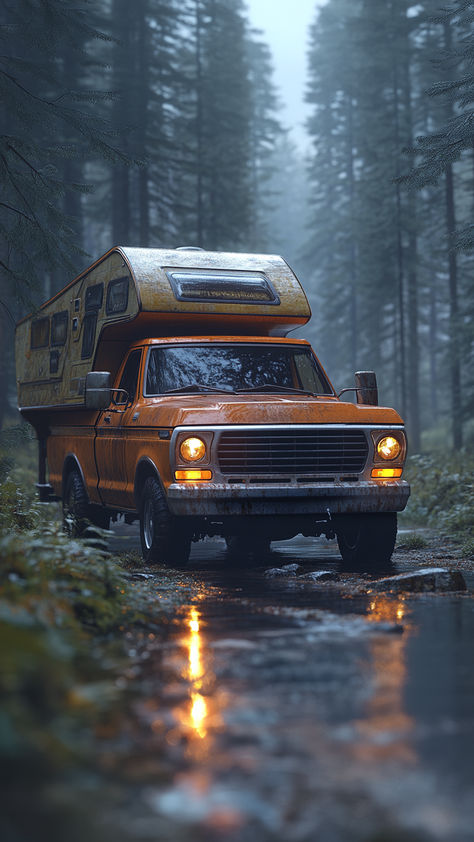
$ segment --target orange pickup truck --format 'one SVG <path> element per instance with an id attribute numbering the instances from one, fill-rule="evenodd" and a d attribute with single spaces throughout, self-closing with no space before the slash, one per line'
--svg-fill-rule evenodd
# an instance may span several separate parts
<path id="1" fill-rule="evenodd" d="M 279 256 L 210 252 L 194 249 L 163 250 L 115 247 L 38 310 L 18 323 L 16 334 L 17 385 L 20 412 L 35 428 L 39 445 L 39 491 L 41 500 L 62 498 L 66 527 L 80 535 L 89 521 L 104 528 L 121 514 L 129 522 L 139 519 L 144 560 L 180 565 L 188 560 L 191 542 L 207 536 L 223 535 L 234 558 L 267 550 L 271 542 L 297 535 L 336 537 L 345 567 L 364 570 L 389 561 L 395 543 L 398 511 L 405 509 L 410 487 L 401 477 L 406 453 L 406 438 L 403 421 L 394 409 L 377 406 L 377 387 L 373 372 L 356 373 L 357 404 L 340 400 L 308 342 L 286 336 L 290 330 L 305 324 L 312 315 L 304 292 L 288 264 Z"/>

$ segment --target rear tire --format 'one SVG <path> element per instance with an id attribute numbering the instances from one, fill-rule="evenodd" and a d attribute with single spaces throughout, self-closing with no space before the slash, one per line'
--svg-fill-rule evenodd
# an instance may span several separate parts
<path id="1" fill-rule="evenodd" d="M 146 563 L 151 564 L 163 563 L 175 567 L 184 567 L 189 560 L 191 537 L 169 513 L 164 495 L 158 480 L 154 477 L 148 477 L 143 486 L 140 504 L 140 537 L 143 557 Z"/>
<path id="2" fill-rule="evenodd" d="M 397 513 L 367 514 L 340 515 L 335 524 L 335 528 L 339 549 L 342 557 L 344 569 L 357 572 L 367 572 L 386 569 L 390 566 L 392 554 L 395 546 L 397 530 Z"/>
<path id="3" fill-rule="evenodd" d="M 66 479 L 63 501 L 63 530 L 71 537 L 91 537 L 87 532 L 91 525 L 103 530 L 108 530 L 110 523 L 110 516 L 106 509 L 99 506 L 93 506 L 89 504 L 87 495 L 81 475 L 77 469 L 72 469 Z M 97 544 L 102 549 L 106 548 L 107 542 L 103 540 L 97 539 Z M 91 530 L 92 538 L 96 537 L 93 530 Z"/>

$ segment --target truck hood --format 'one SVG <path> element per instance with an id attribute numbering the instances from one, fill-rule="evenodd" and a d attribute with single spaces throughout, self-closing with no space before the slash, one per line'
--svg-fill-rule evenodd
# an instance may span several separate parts
<path id="1" fill-rule="evenodd" d="M 336 398 L 315 398 L 291 395 L 267 395 L 261 393 L 253 395 L 240 396 L 200 395 L 185 395 L 148 399 L 146 404 L 140 405 L 140 425 L 174 428 L 180 426 L 193 426 L 275 424 L 332 424 L 336 423 L 355 424 L 403 424 L 402 419 L 394 409 L 385 407 L 376 407 L 360 405 L 340 401 Z"/>

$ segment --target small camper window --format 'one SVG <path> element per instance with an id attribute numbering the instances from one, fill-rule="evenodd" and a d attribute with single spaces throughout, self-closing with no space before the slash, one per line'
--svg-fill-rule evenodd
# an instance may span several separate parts
<path id="1" fill-rule="evenodd" d="M 180 301 L 230 302 L 245 304 L 280 304 L 280 300 L 269 280 L 262 273 L 182 271 L 167 270 L 166 274 L 171 284 L 176 299 Z"/>
<path id="2" fill-rule="evenodd" d="M 83 322 L 83 337 L 81 353 L 81 359 L 85 359 L 91 356 L 94 347 L 97 318 L 97 312 L 93 312 L 85 315 Z"/>
<path id="3" fill-rule="evenodd" d="M 88 311 L 94 310 L 98 310 L 102 307 L 103 297 L 103 292 L 104 288 L 103 283 L 99 283 L 91 286 L 86 289 L 85 296 L 85 310 Z"/>
<path id="4" fill-rule="evenodd" d="M 33 321 L 31 325 L 31 340 L 30 345 L 31 349 L 36 349 L 48 346 L 49 342 L 49 318 L 42 318 Z"/>
<path id="5" fill-rule="evenodd" d="M 57 350 L 51 350 L 50 353 L 50 374 L 54 374 L 58 373 L 59 368 L 59 364 L 60 352 Z"/>
<path id="6" fill-rule="evenodd" d="M 128 277 L 110 281 L 107 291 L 106 311 L 107 315 L 119 313 L 126 311 L 128 304 L 128 295 L 129 281 Z"/>
<path id="7" fill-rule="evenodd" d="M 51 346 L 61 346 L 66 344 L 68 320 L 68 311 L 61 311 L 61 312 L 53 314 L 52 318 L 51 335 Z"/>

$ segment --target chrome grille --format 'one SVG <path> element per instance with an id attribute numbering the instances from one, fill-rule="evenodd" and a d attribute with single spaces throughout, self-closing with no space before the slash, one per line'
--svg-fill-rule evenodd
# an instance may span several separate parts
<path id="1" fill-rule="evenodd" d="M 365 434 L 362 430 L 309 428 L 297 429 L 279 429 L 274 428 L 263 430 L 221 431 L 218 446 L 218 457 L 221 473 L 225 475 L 240 474 L 246 475 L 299 474 L 323 474 L 360 473 L 364 468 L 368 453 L 368 446 Z"/>

